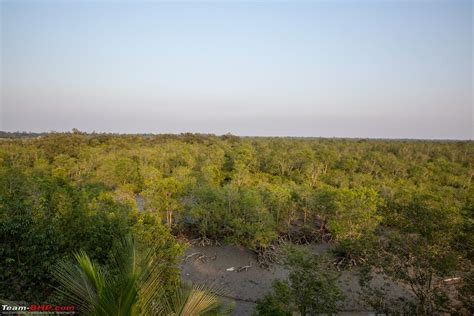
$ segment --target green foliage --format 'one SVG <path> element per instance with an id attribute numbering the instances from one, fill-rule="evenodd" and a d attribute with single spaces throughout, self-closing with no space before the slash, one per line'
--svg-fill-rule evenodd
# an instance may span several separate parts
<path id="1" fill-rule="evenodd" d="M 388 219 L 392 226 L 396 224 L 398 229 L 388 229 L 378 247 L 374 247 L 371 258 L 371 265 L 377 268 L 397 283 L 406 284 L 411 290 L 416 299 L 409 307 L 411 311 L 421 315 L 430 315 L 441 311 L 452 312 L 460 308 L 457 302 L 453 301 L 448 284 L 442 280 L 465 275 L 471 265 L 470 259 L 465 256 L 456 241 L 462 228 L 462 218 L 459 206 L 453 199 L 452 193 L 444 190 L 435 195 L 415 191 L 405 192 L 392 201 L 391 213 Z"/>
<path id="2" fill-rule="evenodd" d="M 149 248 L 145 251 L 139 252 L 133 241 L 127 237 L 114 248 L 111 258 L 111 263 L 108 267 L 102 266 L 93 261 L 83 250 L 74 254 L 74 262 L 64 261 L 54 269 L 54 275 L 59 284 L 58 293 L 62 300 L 77 307 L 80 313 L 90 315 L 183 315 L 226 315 L 228 310 L 218 299 L 217 295 L 205 287 L 200 286 L 182 287 L 178 285 L 166 292 L 163 267 L 153 250 Z"/>
<path id="3" fill-rule="evenodd" d="M 291 291 L 288 282 L 282 281 L 275 281 L 272 286 L 273 292 L 264 296 L 263 298 L 258 300 L 253 314 L 263 316 L 290 316 L 293 314 L 291 306 L 292 302 Z"/>
<path id="4" fill-rule="evenodd" d="M 293 138 L 258 138 L 191 134 L 175 135 L 134 135 L 86 134 L 76 130 L 71 133 L 53 133 L 41 135 L 7 134 L 0 141 L 0 296 L 7 299 L 20 297 L 27 300 L 45 299 L 51 294 L 49 269 L 59 260 L 70 257 L 75 250 L 84 249 L 92 259 L 102 265 L 110 262 L 110 250 L 121 235 L 132 234 L 142 243 L 157 250 L 157 255 L 168 265 L 169 285 L 178 282 L 176 258 L 182 250 L 172 234 L 202 237 L 245 245 L 257 249 L 265 248 L 283 237 L 300 242 L 319 240 L 330 241 L 340 263 L 372 265 L 398 282 L 407 283 L 417 297 L 427 296 L 433 310 L 450 305 L 436 293 L 441 278 L 459 276 L 464 280 L 472 264 L 474 238 L 473 185 L 474 147 L 472 141 L 408 141 Z M 144 199 L 145 209 L 137 202 Z M 458 301 L 467 302 L 468 295 Z"/>
<path id="5" fill-rule="evenodd" d="M 273 214 L 275 223 L 280 227 L 283 226 L 283 231 L 285 226 L 288 227 L 291 217 L 290 218 L 291 211 L 294 207 L 294 203 L 292 200 L 292 191 L 288 186 L 269 183 L 270 184 L 265 183 L 261 185 L 261 193 L 263 201 L 266 206 L 271 214 Z"/>
<path id="6" fill-rule="evenodd" d="M 217 239 L 225 238 L 229 241 L 240 242 L 253 248 L 268 245 L 272 239 L 276 237 L 274 230 L 274 223 L 270 214 L 264 205 L 258 190 L 246 187 L 238 187 L 231 184 L 221 188 L 206 186 L 196 188 L 192 193 L 193 201 L 188 205 L 189 209 L 189 213 L 192 217 L 193 222 L 187 223 L 188 229 L 197 233 L 201 236 Z"/>
<path id="7" fill-rule="evenodd" d="M 379 224 L 382 218 L 376 214 L 378 203 L 379 205 L 380 201 L 375 190 L 366 188 L 357 188 L 355 189 L 340 189 L 333 191 L 335 195 L 330 203 L 334 204 L 329 208 L 331 213 L 328 214 L 330 218 L 329 223 L 330 229 L 336 239 L 341 241 L 348 240 L 359 240 L 366 234 L 373 233 Z"/>
<path id="8" fill-rule="evenodd" d="M 316 256 L 310 256 L 299 250 L 291 249 L 286 260 L 286 264 L 290 271 L 288 280 L 282 281 L 276 281 L 273 285 L 273 292 L 266 295 L 262 300 L 258 300 L 255 312 L 256 315 L 290 315 L 295 312 L 305 315 L 309 315 L 325 313 L 330 314 L 335 313 L 339 310 L 337 304 L 343 299 L 343 295 L 337 284 L 338 275 L 333 269 L 332 265 L 327 259 Z"/>
<path id="9" fill-rule="evenodd" d="M 181 205 L 179 198 L 184 189 L 184 184 L 175 177 L 169 177 L 154 179 L 148 184 L 146 184 L 146 190 L 142 193 L 146 199 L 146 208 L 151 211 L 157 211 L 155 212 L 165 213 L 166 222 L 170 228 L 173 224 L 173 216 L 176 210 L 180 209 Z"/>
<path id="10" fill-rule="evenodd" d="M 175 288 L 170 295 L 164 297 L 162 300 L 157 302 L 158 308 L 155 312 L 159 315 L 167 315 L 172 316 L 177 315 L 181 316 L 194 315 L 211 316 L 230 315 L 233 309 L 233 304 L 227 304 L 222 303 L 218 296 L 219 292 L 207 287 L 203 285 L 181 284 L 181 286 Z"/>
<path id="11" fill-rule="evenodd" d="M 0 167 L 0 211 L 1 227 L 0 256 L 2 261 L 0 267 L 1 281 L 0 296 L 6 299 L 45 300 L 51 293 L 50 281 L 51 277 L 50 270 L 59 260 L 71 256 L 74 251 L 84 250 L 96 261 L 103 264 L 109 262 L 110 250 L 116 241 L 126 234 L 136 231 L 137 239 L 150 246 L 156 244 L 166 263 L 174 263 L 181 249 L 169 232 L 161 225 L 161 221 L 153 221 L 153 227 L 146 233 L 154 235 L 152 240 L 142 233 L 146 220 L 144 220 L 145 214 L 138 214 L 131 209 L 130 205 L 118 202 L 112 192 L 104 192 L 102 187 L 92 186 L 79 187 L 63 178 L 52 175 L 47 165 L 35 164 L 33 169 L 22 170 L 6 165 Z M 169 270 L 169 278 L 176 281 L 179 272 Z"/>

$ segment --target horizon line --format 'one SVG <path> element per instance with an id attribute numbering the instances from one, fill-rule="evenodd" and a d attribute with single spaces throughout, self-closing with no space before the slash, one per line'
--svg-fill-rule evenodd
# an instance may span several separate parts
<path id="1" fill-rule="evenodd" d="M 330 139 L 353 140 L 380 140 L 403 141 L 439 141 L 454 142 L 458 141 L 465 142 L 470 142 L 474 141 L 474 138 L 459 139 L 457 138 L 418 138 L 396 137 L 374 137 L 352 136 L 312 136 L 278 135 L 240 135 L 229 132 L 222 134 L 199 132 L 190 132 L 190 131 L 178 133 L 166 132 L 150 132 L 136 133 L 107 131 L 107 132 L 93 130 L 92 132 L 87 131 L 83 131 L 74 128 L 68 131 L 53 131 L 55 130 L 38 132 L 28 131 L 8 131 L 0 130 L 0 138 L 9 138 L 2 135 L 3 134 L 19 134 L 30 135 L 34 137 L 53 134 L 66 134 L 97 135 L 137 136 L 184 136 L 188 134 L 200 136 L 212 136 L 216 137 L 233 136 L 241 138 L 289 138 L 312 139 Z"/>

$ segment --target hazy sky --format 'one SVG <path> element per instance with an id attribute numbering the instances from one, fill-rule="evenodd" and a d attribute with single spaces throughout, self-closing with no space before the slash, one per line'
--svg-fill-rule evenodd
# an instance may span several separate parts
<path id="1" fill-rule="evenodd" d="M 87 131 L 176 133 L 189 131 L 221 134 L 229 132 L 239 135 L 278 135 L 309 136 L 473 139 L 473 5 L 471 1 L 347 1 L 230 2 L 159 2 L 77 1 L 73 2 L 37 1 L 1 1 L 2 36 L 0 130 L 15 131 L 62 131 L 74 128 Z"/>

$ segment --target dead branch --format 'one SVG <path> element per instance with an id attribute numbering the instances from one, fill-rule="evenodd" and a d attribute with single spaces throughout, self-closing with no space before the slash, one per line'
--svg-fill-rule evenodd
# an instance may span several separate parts
<path id="1" fill-rule="evenodd" d="M 216 255 L 212 256 L 207 256 L 203 254 L 203 255 L 200 256 L 195 259 L 203 263 L 205 263 L 209 261 L 210 260 L 216 260 L 217 256 Z"/>
<path id="2" fill-rule="evenodd" d="M 261 247 L 256 250 L 257 256 L 257 260 L 259 264 L 260 267 L 267 269 L 269 269 L 271 265 L 278 262 L 279 255 L 277 249 L 274 245 L 271 245 L 267 247 Z"/>
<path id="3" fill-rule="evenodd" d="M 250 263 L 249 265 L 242 266 L 237 269 L 237 272 L 248 271 L 248 269 L 252 267 Z"/>
<path id="4" fill-rule="evenodd" d="M 189 240 L 189 242 L 191 245 L 203 247 L 208 246 L 214 246 L 212 245 L 220 246 L 220 244 L 217 240 L 215 241 L 210 239 L 206 237 L 200 237 L 198 238 L 197 238 Z"/>
<path id="5" fill-rule="evenodd" d="M 186 262 L 193 257 L 199 254 L 201 254 L 201 252 L 197 252 L 193 253 L 189 255 L 187 255 L 184 261 Z"/>

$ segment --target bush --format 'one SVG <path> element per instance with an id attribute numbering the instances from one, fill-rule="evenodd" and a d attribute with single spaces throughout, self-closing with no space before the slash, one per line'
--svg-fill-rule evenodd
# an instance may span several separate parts
<path id="1" fill-rule="evenodd" d="M 338 311 L 338 303 L 343 300 L 343 296 L 342 292 L 337 285 L 338 274 L 334 271 L 330 262 L 325 258 L 317 256 L 310 256 L 301 251 L 294 249 L 290 249 L 285 263 L 290 271 L 288 280 L 282 281 L 276 281 L 273 285 L 273 292 L 268 294 L 262 299 L 257 301 L 255 315 L 290 315 L 294 312 L 298 312 L 302 315 L 311 315 L 317 313 L 334 313 Z"/>

